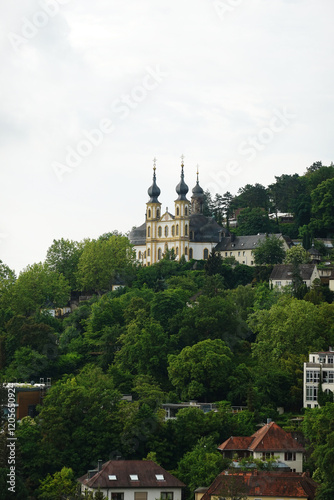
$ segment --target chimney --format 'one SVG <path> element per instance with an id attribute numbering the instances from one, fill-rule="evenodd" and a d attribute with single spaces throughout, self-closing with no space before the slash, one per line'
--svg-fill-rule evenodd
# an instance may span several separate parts
<path id="1" fill-rule="evenodd" d="M 267 418 L 267 425 L 269 425 L 272 421 L 272 419 L 271 418 Z"/>
<path id="2" fill-rule="evenodd" d="M 102 469 L 102 460 L 99 459 L 98 462 L 98 471 L 99 473 Z"/>

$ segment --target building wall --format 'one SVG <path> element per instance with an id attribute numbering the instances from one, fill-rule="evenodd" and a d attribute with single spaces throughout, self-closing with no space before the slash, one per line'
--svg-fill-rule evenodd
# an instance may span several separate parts
<path id="1" fill-rule="evenodd" d="M 303 453 L 299 452 L 294 452 L 295 460 L 286 460 L 285 457 L 285 452 L 274 452 L 274 456 L 277 457 L 279 461 L 285 463 L 292 471 L 297 472 L 303 472 Z M 259 452 L 254 452 L 253 454 L 254 458 L 261 459 L 263 459 L 263 454 Z"/>
<path id="2" fill-rule="evenodd" d="M 101 492 L 106 496 L 108 500 L 112 500 L 112 493 L 124 493 L 124 500 L 135 500 L 135 492 L 147 492 L 147 500 L 156 500 L 160 499 L 162 492 L 173 492 L 173 500 L 181 500 L 181 488 L 168 488 L 160 489 L 154 488 L 126 489 L 116 488 L 102 489 L 101 487 Z M 81 491 L 83 494 L 86 490 L 96 492 L 97 489 L 88 488 L 81 484 Z"/>
<path id="3" fill-rule="evenodd" d="M 318 407 L 318 403 L 317 399 L 318 393 L 318 387 L 321 376 L 322 380 L 322 391 L 331 391 L 333 394 L 333 401 L 334 399 L 334 350 L 327 353 L 313 353 L 309 354 L 309 362 L 304 363 L 303 394 L 303 406 L 306 408 L 314 408 Z"/>

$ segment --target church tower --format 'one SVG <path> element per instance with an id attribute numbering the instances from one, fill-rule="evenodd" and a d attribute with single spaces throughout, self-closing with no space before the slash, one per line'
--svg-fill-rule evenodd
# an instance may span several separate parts
<path id="1" fill-rule="evenodd" d="M 204 198 L 204 192 L 202 188 L 200 187 L 199 182 L 199 172 L 197 167 L 197 181 L 195 186 L 192 190 L 193 196 L 192 194 L 191 201 L 191 213 L 194 214 L 202 214 L 203 212 Z"/>
<path id="2" fill-rule="evenodd" d="M 157 233 L 157 226 L 161 216 L 161 204 L 158 199 L 161 192 L 159 188 L 156 183 L 156 160 L 154 157 L 153 176 L 153 181 L 152 185 L 148 189 L 149 200 L 146 205 L 146 253 L 145 257 L 148 262 L 156 262 L 157 258 L 156 255 L 157 249 L 156 247 L 158 234 Z"/>
<path id="3" fill-rule="evenodd" d="M 180 257 L 180 256 L 184 255 L 188 258 L 189 240 L 189 231 L 190 203 L 186 196 L 189 190 L 189 189 L 184 180 L 184 158 L 182 154 L 181 171 L 181 178 L 179 183 L 176 187 L 176 193 L 179 195 L 175 201 L 175 228 L 176 250 L 176 255 Z"/>

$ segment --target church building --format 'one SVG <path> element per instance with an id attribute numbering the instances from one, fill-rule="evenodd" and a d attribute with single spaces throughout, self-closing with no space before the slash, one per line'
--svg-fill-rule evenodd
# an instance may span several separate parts
<path id="1" fill-rule="evenodd" d="M 156 167 L 154 159 L 153 176 L 153 182 L 148 191 L 149 199 L 146 205 L 146 219 L 144 223 L 130 232 L 129 239 L 135 250 L 137 259 L 144 265 L 150 265 L 160 261 L 166 251 L 173 251 L 178 261 L 183 255 L 186 260 L 194 259 L 198 260 L 207 259 L 210 253 L 221 240 L 224 229 L 211 217 L 203 216 L 204 192 L 199 184 L 198 171 L 196 184 L 192 191 L 191 202 L 187 198 L 189 189 L 184 179 L 184 165 L 182 157 L 180 182 L 176 186 L 177 197 L 174 203 L 174 215 L 168 211 L 162 213 L 159 198 L 161 192 L 156 181 Z"/>

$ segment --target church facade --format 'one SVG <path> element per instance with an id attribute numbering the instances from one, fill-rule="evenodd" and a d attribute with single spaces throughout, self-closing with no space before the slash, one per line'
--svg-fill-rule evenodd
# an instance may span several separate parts
<path id="1" fill-rule="evenodd" d="M 146 205 L 146 215 L 144 223 L 130 232 L 129 238 L 136 254 L 136 259 L 144 265 L 150 265 L 160 261 L 167 251 L 173 251 L 177 261 L 183 256 L 186 260 L 197 259 L 195 260 L 207 259 L 210 253 L 222 239 L 223 228 L 211 217 L 203 216 L 204 192 L 199 184 L 198 171 L 196 184 L 192 191 L 191 200 L 186 199 L 189 189 L 184 179 L 184 165 L 182 160 L 180 181 L 176 187 L 177 198 L 174 203 L 174 215 L 167 210 L 163 214 L 159 197 L 161 192 L 156 182 L 156 168 L 154 163 L 152 184 L 148 190 L 149 199 Z"/>

